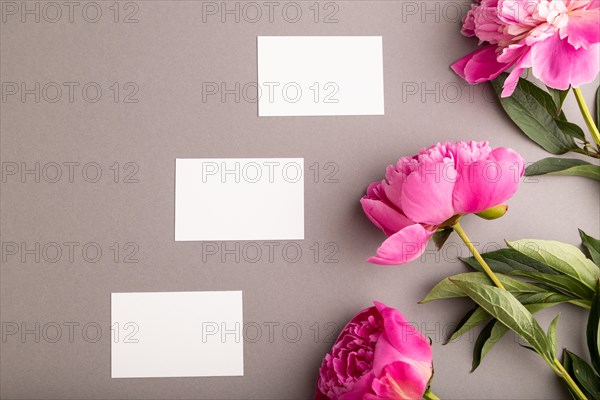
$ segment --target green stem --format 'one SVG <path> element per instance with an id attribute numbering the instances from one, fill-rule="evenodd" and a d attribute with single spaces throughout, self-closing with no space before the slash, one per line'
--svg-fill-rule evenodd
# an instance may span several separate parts
<path id="1" fill-rule="evenodd" d="M 427 389 L 423 396 L 423 399 L 430 400 L 441 400 L 438 396 L 433 393 L 430 389 Z"/>
<path id="2" fill-rule="evenodd" d="M 505 289 L 503 285 L 495 274 L 481 256 L 470 240 L 458 221 L 453 227 L 454 231 L 458 234 L 472 254 L 482 267 L 485 272 L 498 288 Z"/>
<path id="3" fill-rule="evenodd" d="M 588 400 L 584 393 L 581 390 L 573 380 L 558 359 L 554 358 L 554 363 L 558 370 L 557 375 L 563 379 L 564 379 L 567 384 L 575 396 L 580 400 Z"/>
<path id="4" fill-rule="evenodd" d="M 575 87 L 573 89 L 574 93 L 581 112 L 588 128 L 596 145 L 600 148 L 600 133 L 594 122 L 580 89 Z"/>
<path id="5" fill-rule="evenodd" d="M 576 149 L 570 150 L 573 152 L 585 155 L 593 158 L 600 159 L 600 154 L 595 152 L 593 148 L 590 144 L 586 142 L 584 145 L 584 149 Z"/>

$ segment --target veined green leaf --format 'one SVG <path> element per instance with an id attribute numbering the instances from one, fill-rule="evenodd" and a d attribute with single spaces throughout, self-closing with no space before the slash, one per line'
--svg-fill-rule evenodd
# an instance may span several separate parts
<path id="1" fill-rule="evenodd" d="M 588 235 L 583 231 L 579 229 L 580 236 L 583 244 L 589 253 L 592 259 L 600 269 L 600 240 L 594 238 Z"/>
<path id="2" fill-rule="evenodd" d="M 589 288 L 595 290 L 597 280 L 600 279 L 600 270 L 591 260 L 587 259 L 581 250 L 572 245 L 556 241 L 546 240 L 525 239 L 513 242 L 507 242 L 508 246 L 534 259 L 547 265 L 558 272 L 571 277 L 581 282 Z"/>
<path id="3" fill-rule="evenodd" d="M 592 164 L 584 160 L 563 158 L 549 157 L 536 162 L 526 168 L 525 173 L 526 176 L 535 176 L 547 174 L 579 176 L 591 178 L 596 180 L 600 180 L 600 166 Z"/>
<path id="4" fill-rule="evenodd" d="M 542 310 L 563 302 L 569 301 L 570 297 L 559 294 L 550 292 L 544 293 L 529 293 L 516 295 L 517 299 L 523 304 L 528 311 L 534 314 Z M 476 344 L 474 349 L 473 370 L 481 363 L 483 359 L 492 348 L 508 331 L 507 327 L 494 319 L 490 322 L 495 322 L 494 326 L 489 336 L 479 349 Z M 484 311 L 486 315 L 488 313 Z"/>
<path id="5" fill-rule="evenodd" d="M 574 298 L 557 292 L 544 291 L 539 293 L 521 293 L 516 295 L 520 302 L 526 306 L 539 304 L 551 306 L 570 301 Z M 537 312 L 532 309 L 529 309 L 532 313 Z"/>
<path id="6" fill-rule="evenodd" d="M 467 313 L 459 323 L 448 341 L 450 342 L 455 340 L 470 330 L 484 323 L 492 318 L 488 325 L 494 328 L 486 327 L 479 335 L 473 351 L 473 358 L 472 371 L 478 367 L 486 355 L 501 338 L 505 335 L 508 330 L 505 325 L 501 324 L 486 311 L 482 307 L 478 306 Z M 517 299 L 523 304 L 528 311 L 534 314 L 542 310 L 561 303 L 573 301 L 571 297 L 562 294 L 551 292 L 542 292 L 540 293 L 522 293 L 516 294 Z M 491 329 L 491 331 L 486 331 L 486 328 Z"/>
<path id="7" fill-rule="evenodd" d="M 526 256 L 515 250 L 510 248 L 508 249 L 502 249 L 495 251 L 482 254 L 483 258 L 494 272 L 508 274 L 515 270 L 531 271 L 535 271 L 547 273 L 555 273 L 555 271 L 549 267 L 531 258 Z M 473 257 L 469 257 L 467 258 L 461 258 L 461 260 L 473 268 L 479 271 L 483 271 L 478 261 Z"/>
<path id="8" fill-rule="evenodd" d="M 493 285 L 493 283 L 485 273 L 481 272 L 468 272 L 448 277 L 439 282 L 420 303 L 423 304 L 435 300 L 453 298 L 466 297 L 466 294 L 457 286 L 450 281 L 453 279 L 459 279 L 465 282 Z M 501 274 L 497 274 L 498 278 L 508 291 L 520 293 L 528 293 L 543 292 L 544 289 L 512 277 Z"/>
<path id="9" fill-rule="evenodd" d="M 501 105 L 512 120 L 528 137 L 547 151 L 554 154 L 563 154 L 578 147 L 572 137 L 564 133 L 556 121 L 556 105 L 550 94 L 525 79 L 520 79 L 514 92 L 510 97 L 502 98 L 500 94 L 507 74 L 503 74 L 491 82 L 499 97 Z"/>
<path id="10" fill-rule="evenodd" d="M 569 302 L 573 301 L 573 298 L 562 294 L 551 292 L 541 292 L 537 293 L 519 293 L 515 295 L 520 302 L 532 313 L 535 313 L 549 307 L 557 305 L 565 302 Z M 480 306 L 467 313 L 459 323 L 448 341 L 449 342 L 456 340 L 465 333 L 487 321 L 491 316 L 484 310 Z"/>
<path id="11" fill-rule="evenodd" d="M 565 275 L 547 274 L 537 272 L 519 271 L 514 271 L 513 275 L 521 276 L 547 285 L 571 295 L 586 300 L 590 300 L 593 295 L 593 291 L 583 283 L 575 279 Z"/>
<path id="12" fill-rule="evenodd" d="M 499 321 L 527 341 L 544 359 L 549 365 L 553 365 L 554 352 L 545 333 L 531 313 L 508 291 L 484 284 L 466 282 L 456 279 L 451 280 L 458 286 L 473 300 Z"/>

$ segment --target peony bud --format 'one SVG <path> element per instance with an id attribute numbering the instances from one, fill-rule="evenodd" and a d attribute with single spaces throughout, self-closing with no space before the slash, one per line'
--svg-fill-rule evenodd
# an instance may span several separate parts
<path id="1" fill-rule="evenodd" d="M 500 205 L 495 206 L 476 214 L 478 216 L 484 219 L 489 220 L 494 220 L 499 218 L 505 215 L 508 209 L 508 206 L 504 204 L 500 204 Z"/>

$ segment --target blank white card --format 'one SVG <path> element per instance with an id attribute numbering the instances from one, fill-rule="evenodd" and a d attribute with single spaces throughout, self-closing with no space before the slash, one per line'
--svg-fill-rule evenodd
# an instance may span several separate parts
<path id="1" fill-rule="evenodd" d="M 304 162 L 302 158 L 224 158 L 222 159 L 176 159 L 175 215 L 175 241 L 248 240 L 304 240 Z"/>
<path id="2" fill-rule="evenodd" d="M 259 116 L 314 116 L 337 115 L 384 115 L 383 54 L 381 36 L 259 36 L 257 40 L 258 62 L 258 92 Z"/>
<path id="3" fill-rule="evenodd" d="M 224 291 L 220 292 L 159 292 L 137 293 L 111 293 L 111 378 L 178 377 L 221 376 L 243 376 L 243 311 L 241 291 Z"/>

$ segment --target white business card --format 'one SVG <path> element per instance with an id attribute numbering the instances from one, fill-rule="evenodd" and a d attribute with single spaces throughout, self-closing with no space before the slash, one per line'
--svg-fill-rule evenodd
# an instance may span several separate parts
<path id="1" fill-rule="evenodd" d="M 243 308 L 241 291 L 215 292 L 159 292 L 137 293 L 111 293 L 111 378 L 180 377 L 222 376 L 243 376 Z"/>
<path id="2" fill-rule="evenodd" d="M 276 240 L 304 240 L 304 158 L 224 158 L 222 159 L 176 159 L 175 210 L 175 241 Z"/>
<path id="3" fill-rule="evenodd" d="M 383 54 L 381 36 L 258 36 L 257 43 L 259 116 L 314 116 L 337 115 L 384 115 Z"/>

